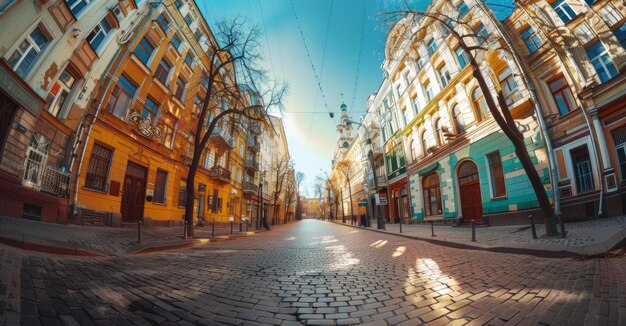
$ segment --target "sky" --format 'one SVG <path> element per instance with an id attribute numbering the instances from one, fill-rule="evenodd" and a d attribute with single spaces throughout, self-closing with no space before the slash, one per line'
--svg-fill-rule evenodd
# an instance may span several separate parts
<path id="1" fill-rule="evenodd" d="M 220 19 L 241 15 L 248 18 L 251 23 L 259 26 L 264 33 L 262 41 L 265 66 L 273 79 L 286 82 L 290 88 L 285 100 L 285 109 L 282 113 L 290 154 L 295 164 L 295 169 L 305 174 L 304 186 L 300 189 L 305 196 L 313 196 L 313 186 L 316 176 L 329 172 L 337 141 L 336 127 L 342 101 L 348 105 L 348 114 L 355 120 L 365 113 L 367 98 L 377 90 L 383 79 L 382 65 L 384 58 L 384 48 L 388 26 L 382 13 L 402 5 L 400 1 L 386 0 L 195 0 L 211 28 Z M 416 9 L 423 9 L 428 2 L 416 0 Z M 503 7 L 492 7 L 500 15 Z M 334 119 L 330 117 L 329 112 L 335 112 Z M 499 3 L 509 0 L 493 0 Z"/>

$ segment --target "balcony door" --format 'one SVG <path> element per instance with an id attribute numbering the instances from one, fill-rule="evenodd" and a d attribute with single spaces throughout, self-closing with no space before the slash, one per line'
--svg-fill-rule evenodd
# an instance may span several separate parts
<path id="1" fill-rule="evenodd" d="M 122 218 L 123 222 L 131 223 L 142 220 L 144 210 L 145 194 L 145 189 L 147 173 L 147 168 L 128 162 L 124 183 L 123 195 L 121 207 Z"/>

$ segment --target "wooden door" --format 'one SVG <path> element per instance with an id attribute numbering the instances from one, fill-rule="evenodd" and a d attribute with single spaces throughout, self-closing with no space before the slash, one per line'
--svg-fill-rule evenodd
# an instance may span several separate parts
<path id="1" fill-rule="evenodd" d="M 123 222 L 135 222 L 142 219 L 143 215 L 145 196 L 146 174 L 146 168 L 140 166 L 129 162 L 126 171 L 121 209 L 122 217 Z"/>
<path id="2" fill-rule="evenodd" d="M 11 99 L 6 96 L 0 90 L 0 157 L 6 140 L 13 121 L 14 114 L 16 110 L 17 106 Z"/>
<path id="3" fill-rule="evenodd" d="M 463 220 L 467 222 L 474 220 L 477 222 L 482 222 L 482 202 L 479 177 L 476 165 L 472 161 L 463 162 L 459 170 L 458 174 L 460 189 L 461 205 L 461 209 Z"/>

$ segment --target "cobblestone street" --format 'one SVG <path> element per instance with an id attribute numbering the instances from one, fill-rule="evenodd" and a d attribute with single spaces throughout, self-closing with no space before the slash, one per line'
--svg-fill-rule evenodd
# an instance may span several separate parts
<path id="1" fill-rule="evenodd" d="M 626 256 L 585 260 L 557 259 L 449 248 L 414 240 L 312 220 L 306 220 L 247 238 L 216 243 L 201 247 L 146 255 L 134 255 L 105 258 L 69 258 L 43 255 L 4 246 L 0 247 L 1 262 L 0 307 L 4 324 L 43 325 L 148 325 L 152 324 L 207 325 L 346 325 L 361 324 L 384 325 L 452 324 L 595 325 L 626 325 Z"/>

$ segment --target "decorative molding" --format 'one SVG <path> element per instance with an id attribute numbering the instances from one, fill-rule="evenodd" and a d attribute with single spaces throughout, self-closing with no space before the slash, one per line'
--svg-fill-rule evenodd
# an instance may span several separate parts
<path id="1" fill-rule="evenodd" d="M 134 122 L 138 127 L 140 134 L 146 137 L 153 137 L 160 138 L 162 133 L 161 134 L 161 130 L 153 126 L 152 122 L 150 117 L 143 117 L 138 111 L 133 111 L 130 116 L 130 121 Z"/>

